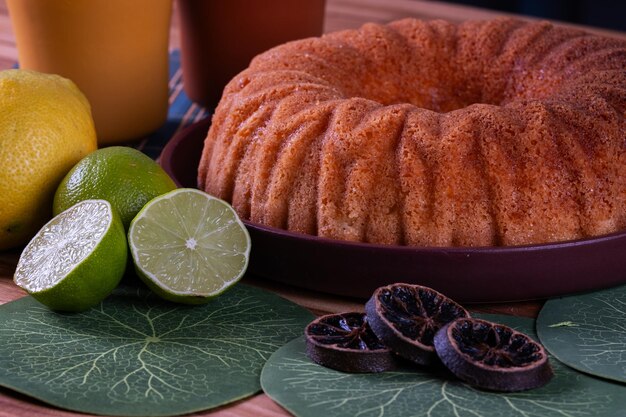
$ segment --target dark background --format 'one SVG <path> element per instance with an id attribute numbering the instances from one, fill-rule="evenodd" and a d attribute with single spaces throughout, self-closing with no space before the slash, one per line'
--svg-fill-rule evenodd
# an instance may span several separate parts
<path id="1" fill-rule="evenodd" d="M 445 1 L 507 12 L 539 17 L 593 26 L 622 31 L 626 31 L 626 1 L 594 0 L 477 0 L 447 0 Z"/>

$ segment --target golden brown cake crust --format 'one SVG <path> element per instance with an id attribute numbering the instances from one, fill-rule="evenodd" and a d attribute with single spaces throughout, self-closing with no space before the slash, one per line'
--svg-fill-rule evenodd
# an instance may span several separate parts
<path id="1" fill-rule="evenodd" d="M 531 23 L 506 18 L 487 21 L 471 21 L 456 25 L 442 21 L 400 20 L 387 25 L 367 24 L 363 27 L 284 44 L 257 56 L 225 89 L 205 142 L 198 175 L 199 187 L 230 202 L 245 220 L 289 230 L 337 239 L 387 244 L 430 246 L 479 246 L 532 244 L 568 240 L 614 232 L 626 227 L 626 42 L 542 22 Z"/>

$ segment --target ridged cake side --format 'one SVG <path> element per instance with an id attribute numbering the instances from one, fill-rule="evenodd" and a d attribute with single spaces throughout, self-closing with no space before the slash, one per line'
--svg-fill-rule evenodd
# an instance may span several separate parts
<path id="1" fill-rule="evenodd" d="M 337 239 L 375 243 L 428 246 L 470 246 L 517 245 L 559 241 L 598 235 L 623 229 L 626 224 L 626 43 L 543 22 L 528 23 L 508 18 L 454 25 L 446 22 L 407 19 L 385 25 L 365 24 L 362 28 L 284 44 L 256 57 L 249 67 L 227 85 L 205 142 L 198 175 L 199 187 L 231 203 L 242 217 L 253 222 L 299 232 Z"/>

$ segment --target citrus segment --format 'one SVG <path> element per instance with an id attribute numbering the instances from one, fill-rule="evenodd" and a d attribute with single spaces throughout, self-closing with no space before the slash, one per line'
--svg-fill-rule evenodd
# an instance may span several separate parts
<path id="1" fill-rule="evenodd" d="M 127 249 L 125 233 L 118 215 L 106 200 L 86 200 L 70 208 L 52 219 L 39 231 L 22 252 L 14 276 L 14 282 L 43 304 L 55 310 L 70 311 L 82 311 L 97 304 L 109 294 L 118 284 L 124 272 L 127 258 Z"/>
<path id="2" fill-rule="evenodd" d="M 187 303 L 200 303 L 222 292 L 241 278 L 247 267 L 251 244 L 247 230 L 234 211 L 227 203 L 198 190 L 192 189 L 178 189 L 153 199 L 143 208 L 131 223 L 128 235 L 130 249 L 138 274 L 151 289 L 164 298 L 173 301 Z"/>

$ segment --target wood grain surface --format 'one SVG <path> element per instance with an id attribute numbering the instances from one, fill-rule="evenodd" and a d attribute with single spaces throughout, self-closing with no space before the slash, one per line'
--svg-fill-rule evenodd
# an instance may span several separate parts
<path id="1" fill-rule="evenodd" d="M 475 8 L 430 1 L 404 0 L 327 0 L 325 32 L 358 27 L 368 21 L 385 22 L 409 16 L 427 19 L 441 18 L 456 22 L 468 19 L 480 19 L 491 18 L 501 14 Z M 246 282 L 272 291 L 305 307 L 317 314 L 355 310 L 362 310 L 363 300 L 349 299 L 304 290 L 248 276 Z M 283 417 L 291 415 L 263 394 L 260 394 L 210 412 L 192 414 L 196 416 L 229 417 L 237 416 L 250 417 Z M 55 417 L 83 415 L 56 409 L 17 393 L 0 388 L 0 417 L 11 416 L 34 416 Z M 12 283 L 12 277 L 19 254 L 19 250 L 0 252 L 0 304 L 22 297 L 26 294 Z M 5 0 L 0 0 L 0 69 L 10 68 L 17 62 L 17 51 Z M 470 309 L 478 311 L 535 317 L 541 306 L 541 302 L 524 302 L 520 303 L 470 305 Z M 178 20 L 175 9 L 172 21 L 170 47 L 175 49 L 179 47 Z M 598 29 L 586 29 L 613 36 L 626 38 L 626 34 Z"/>

